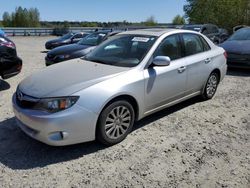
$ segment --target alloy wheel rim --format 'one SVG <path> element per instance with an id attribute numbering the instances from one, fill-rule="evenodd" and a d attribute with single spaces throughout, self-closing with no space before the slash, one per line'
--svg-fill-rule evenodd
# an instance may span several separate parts
<path id="1" fill-rule="evenodd" d="M 217 87 L 217 79 L 216 75 L 211 75 L 208 81 L 206 91 L 207 91 L 207 95 L 210 97 L 214 95 Z"/>
<path id="2" fill-rule="evenodd" d="M 105 122 L 105 132 L 108 138 L 109 137 L 111 139 L 117 139 L 124 135 L 127 131 L 130 125 L 132 119 L 131 114 L 131 113 L 127 107 L 123 106 L 118 106 L 111 110 L 111 111 L 108 115 Z"/>

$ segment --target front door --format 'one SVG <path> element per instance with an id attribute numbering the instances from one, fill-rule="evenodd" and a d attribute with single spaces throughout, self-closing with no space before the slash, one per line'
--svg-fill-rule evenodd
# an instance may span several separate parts
<path id="1" fill-rule="evenodd" d="M 182 59 L 182 53 L 180 39 L 178 35 L 173 35 L 166 37 L 158 47 L 154 53 L 153 58 L 160 56 L 168 56 L 171 60 L 170 65 L 166 66 L 151 66 L 147 69 L 144 70 L 145 86 L 145 113 L 149 113 L 152 111 L 156 110 L 161 107 L 168 103 L 184 96 L 186 89 L 187 74 L 185 62 Z"/>

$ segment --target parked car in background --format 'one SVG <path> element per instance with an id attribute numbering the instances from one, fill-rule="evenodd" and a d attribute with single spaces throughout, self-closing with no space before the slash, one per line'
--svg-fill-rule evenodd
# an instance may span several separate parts
<path id="1" fill-rule="evenodd" d="M 230 36 L 228 30 L 223 28 L 219 28 L 220 38 L 220 43 L 221 43 L 227 40 L 229 37 Z"/>
<path id="2" fill-rule="evenodd" d="M 191 30 L 199 32 L 207 36 L 210 40 L 216 44 L 218 44 L 223 40 L 220 37 L 220 33 L 219 29 L 216 25 L 212 24 L 198 24 L 194 25 L 185 25 L 181 28 L 184 29 Z"/>
<path id="3" fill-rule="evenodd" d="M 76 43 L 78 42 L 83 38 L 89 34 L 90 33 L 82 33 L 84 32 L 77 33 L 73 33 L 71 32 L 61 37 L 56 39 L 50 40 L 49 41 L 45 43 L 45 48 L 49 50 L 60 46 Z"/>
<path id="4" fill-rule="evenodd" d="M 70 32 L 69 28 L 65 27 L 61 28 L 54 28 L 52 34 L 53 35 L 58 36 L 62 36 Z"/>
<path id="5" fill-rule="evenodd" d="M 91 34 L 88 35 L 79 41 L 78 43 L 65 46 L 58 47 L 54 49 L 47 53 L 47 55 L 45 58 L 45 62 L 46 66 L 47 66 L 64 61 L 76 58 L 79 58 L 84 56 L 92 50 L 98 45 L 109 37 L 114 35 L 118 33 L 119 32 L 101 31 L 99 32 L 95 32 Z"/>
<path id="6" fill-rule="evenodd" d="M 17 56 L 16 47 L 14 43 L 11 40 L 4 36 L 0 36 L 0 76 L 4 79 L 10 78 L 10 77 L 14 76 L 20 72 L 22 67 L 22 60 Z"/>
<path id="7" fill-rule="evenodd" d="M 82 59 L 73 60 L 52 66 L 35 73 L 24 80 L 18 86 L 16 92 L 13 96 L 13 107 L 19 127 L 28 135 L 47 144 L 56 146 L 73 144 L 97 139 L 104 144 L 112 145 L 122 141 L 132 129 L 134 122 L 155 112 L 195 96 L 201 95 L 205 99 L 211 99 L 214 95 L 218 85 L 225 75 L 227 68 L 225 54 L 223 49 L 215 45 L 205 36 L 196 32 L 176 29 L 147 29 L 122 32 L 102 43 Z"/>
<path id="8" fill-rule="evenodd" d="M 223 43 L 219 45 L 224 48 L 227 53 L 227 63 L 229 67 L 249 68 L 250 70 L 250 27 L 246 27 L 238 30 L 226 41 Z"/>
<path id="9" fill-rule="evenodd" d="M 248 27 L 250 26 L 244 25 L 238 25 L 233 28 L 233 32 L 235 32 L 240 29 L 243 28 Z"/>

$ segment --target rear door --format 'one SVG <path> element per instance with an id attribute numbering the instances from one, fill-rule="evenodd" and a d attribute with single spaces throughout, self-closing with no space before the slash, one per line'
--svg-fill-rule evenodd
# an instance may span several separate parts
<path id="1" fill-rule="evenodd" d="M 212 60 L 210 56 L 211 56 L 211 49 L 210 47 L 202 36 L 196 34 L 188 33 L 183 33 L 182 35 L 181 33 L 182 43 L 184 47 L 185 60 L 187 68 L 187 94 L 190 94 L 201 90 L 206 82 L 207 79 L 212 68 L 210 63 Z"/>

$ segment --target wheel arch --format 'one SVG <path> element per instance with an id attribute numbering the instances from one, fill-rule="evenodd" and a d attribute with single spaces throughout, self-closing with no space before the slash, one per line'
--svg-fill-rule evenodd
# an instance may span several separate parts
<path id="1" fill-rule="evenodd" d="M 137 101 L 136 98 L 131 95 L 127 94 L 121 94 L 117 96 L 115 96 L 109 100 L 108 101 L 102 108 L 102 109 L 99 114 L 100 117 L 101 112 L 109 105 L 114 102 L 120 100 L 124 100 L 130 103 L 132 106 L 134 110 L 135 114 L 135 120 L 137 120 L 139 115 L 139 106 Z"/>
<path id="2" fill-rule="evenodd" d="M 216 68 L 209 74 L 216 73 L 217 73 L 219 77 L 219 81 L 221 81 L 221 73 L 219 69 L 217 68 Z"/>
<path id="3" fill-rule="evenodd" d="M 205 90 L 206 85 L 207 81 L 211 74 L 215 72 L 216 73 L 218 74 L 219 78 L 219 83 L 221 80 L 221 72 L 218 68 L 214 68 L 209 75 L 203 87 L 201 92 L 203 93 Z"/>
<path id="4" fill-rule="evenodd" d="M 102 112 L 106 107 L 116 101 L 121 100 L 125 100 L 131 104 L 134 110 L 135 114 L 135 121 L 138 120 L 139 112 L 139 106 L 137 100 L 132 96 L 128 94 L 121 94 L 117 96 L 115 96 L 108 101 L 102 108 L 99 114 L 96 124 L 95 133 L 95 137 L 97 137 L 97 128 L 99 119 Z"/>

